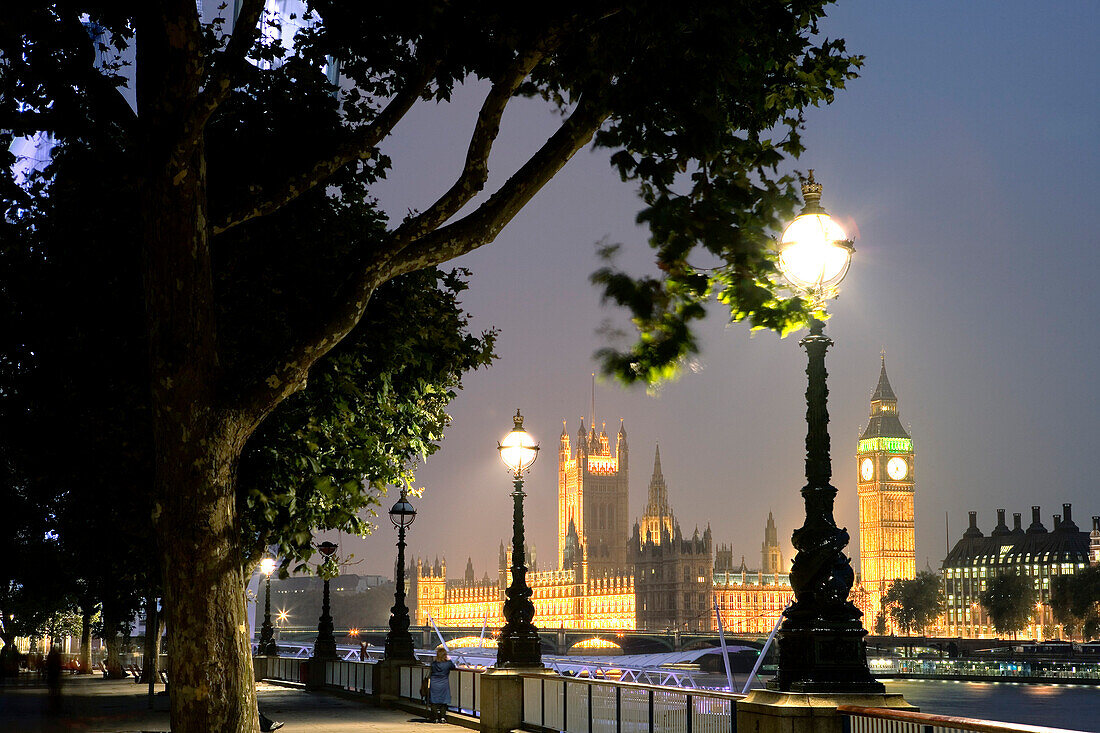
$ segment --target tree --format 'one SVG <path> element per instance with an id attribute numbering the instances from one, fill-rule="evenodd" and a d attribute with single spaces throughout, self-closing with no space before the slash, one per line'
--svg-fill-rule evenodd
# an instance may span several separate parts
<path id="1" fill-rule="evenodd" d="M 1017 632 L 1027 626 L 1034 608 L 1034 593 L 1032 580 L 1024 575 L 1010 572 L 990 579 L 987 584 L 987 588 L 979 594 L 979 602 L 985 610 L 998 634 L 1006 635 L 1010 633 L 1015 636 Z"/>
<path id="2" fill-rule="evenodd" d="M 785 156 L 799 154 L 802 109 L 830 101 L 858 64 L 839 41 L 813 39 L 825 2 L 818 0 L 762 5 L 754 0 L 727 2 L 550 3 L 535 8 L 500 2 L 359 4 L 318 0 L 291 53 L 259 32 L 263 0 L 243 0 L 235 24 L 201 22 L 193 0 L 101 5 L 71 1 L 15 7 L 0 20 L 0 128 L 16 136 L 45 130 L 76 145 L 117 138 L 121 154 L 103 176 L 131 182 L 132 198 L 118 203 L 132 211 L 140 234 L 140 257 L 133 262 L 141 276 L 154 452 L 152 506 L 171 637 L 172 730 L 252 731 L 257 723 L 242 588 L 242 533 L 235 478 L 249 439 L 282 402 L 305 387 L 312 367 L 356 328 L 377 288 L 400 275 L 443 263 L 490 242 L 578 150 L 594 140 L 625 179 L 638 186 L 664 278 L 633 287 L 621 275 L 605 274 L 608 296 L 633 306 L 644 335 L 640 358 L 608 364 L 634 378 L 657 379 L 694 346 L 689 328 L 715 284 L 733 319 L 784 331 L 805 320 L 805 303 L 778 299 L 766 234 L 793 205 L 792 178 L 776 173 Z M 455 86 L 478 78 L 489 84 L 462 167 L 445 193 L 398 224 L 316 237 L 309 252 L 232 251 L 227 238 L 312 195 L 344 204 L 367 189 L 392 163 L 377 147 L 419 99 L 448 100 Z M 490 195 L 482 196 L 490 153 L 506 107 L 519 96 L 540 98 L 564 114 L 560 128 Z M 235 127 L 245 108 L 267 112 L 253 119 L 289 124 L 249 127 L 240 147 L 218 158 L 206 137 Z M 725 264 L 708 277 L 687 266 L 687 254 L 697 245 L 717 254 Z M 335 95 L 326 75 L 335 58 L 346 81 Z M 136 81 L 136 111 L 117 92 L 128 77 Z M 18 215 L 18 193 L 4 201 L 5 216 Z"/>
<path id="3" fill-rule="evenodd" d="M 1072 575 L 1058 576 L 1052 579 L 1050 604 L 1055 622 L 1063 625 L 1068 635 L 1091 639 L 1100 635 L 1100 567 L 1092 566 Z"/>
<path id="4" fill-rule="evenodd" d="M 908 634 L 916 630 L 924 633 L 927 626 L 935 621 L 944 612 L 945 602 L 940 577 L 937 573 L 929 571 L 920 571 L 911 579 L 898 579 L 891 583 L 883 600 L 891 617 L 901 630 Z"/>

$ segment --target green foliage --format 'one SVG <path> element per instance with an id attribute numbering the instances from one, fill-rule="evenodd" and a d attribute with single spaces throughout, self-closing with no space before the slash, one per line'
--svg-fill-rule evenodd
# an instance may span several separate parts
<path id="1" fill-rule="evenodd" d="M 1034 610 L 1035 597 L 1032 580 L 1026 576 L 1010 572 L 987 580 L 987 589 L 979 594 L 979 602 L 989 617 L 996 631 L 1001 635 L 1014 634 L 1026 627 Z"/>
<path id="2" fill-rule="evenodd" d="M 883 598 L 883 604 L 893 620 L 901 630 L 907 634 L 923 630 L 944 612 L 945 600 L 939 574 L 929 571 L 921 571 L 912 579 L 900 579 L 892 582 Z"/>
<path id="3" fill-rule="evenodd" d="M 1050 604 L 1055 621 L 1063 625 L 1068 634 L 1089 639 L 1100 637 L 1100 567 L 1093 566 L 1084 569 L 1073 575 L 1056 576 L 1052 579 Z"/>
<path id="4" fill-rule="evenodd" d="M 445 409 L 461 385 L 462 373 L 490 363 L 495 335 L 491 331 L 477 338 L 466 331 L 467 319 L 458 306 L 457 296 L 465 287 L 462 271 L 445 273 L 433 268 L 404 276 L 378 289 L 360 326 L 312 370 L 308 387 L 285 401 L 254 435 L 242 458 L 238 486 L 242 514 L 253 552 L 274 544 L 285 564 L 310 558 L 312 531 L 330 529 L 362 535 L 371 530 L 365 514 L 372 515 L 388 485 L 413 488 L 415 462 L 436 452 L 450 418 Z"/>

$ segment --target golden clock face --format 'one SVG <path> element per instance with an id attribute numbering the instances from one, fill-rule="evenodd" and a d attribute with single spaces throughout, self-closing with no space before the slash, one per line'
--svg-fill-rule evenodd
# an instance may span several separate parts
<path id="1" fill-rule="evenodd" d="M 874 465 L 871 458 L 865 458 L 861 462 L 860 469 L 861 476 L 864 481 L 869 481 L 873 478 L 874 472 Z"/>
<path id="2" fill-rule="evenodd" d="M 898 480 L 902 480 L 908 475 L 908 467 L 907 463 L 903 458 L 897 457 L 892 457 L 887 464 L 887 472 L 891 479 Z"/>

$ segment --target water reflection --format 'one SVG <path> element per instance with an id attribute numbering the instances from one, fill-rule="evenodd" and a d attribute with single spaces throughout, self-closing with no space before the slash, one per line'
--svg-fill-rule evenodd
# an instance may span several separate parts
<path id="1" fill-rule="evenodd" d="M 946 681 L 904 681 L 884 680 L 888 692 L 900 693 L 923 712 L 1047 726 L 1080 731 L 1100 731 L 1100 689 L 1088 686 Z"/>

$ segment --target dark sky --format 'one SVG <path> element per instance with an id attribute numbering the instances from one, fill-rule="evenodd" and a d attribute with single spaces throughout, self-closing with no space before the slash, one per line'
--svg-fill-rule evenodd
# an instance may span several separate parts
<path id="1" fill-rule="evenodd" d="M 824 186 L 823 205 L 857 236 L 855 260 L 831 311 L 830 406 L 838 523 L 851 529 L 856 557 L 855 446 L 877 378 L 883 347 L 903 423 L 911 425 L 916 445 L 917 565 L 937 567 L 945 552 L 945 512 L 949 514 L 952 543 L 961 534 L 968 510 L 977 509 L 982 530 L 991 530 L 996 507 L 1026 513 L 1040 503 L 1045 523 L 1069 501 L 1082 529 L 1100 509 L 1093 460 L 1098 451 L 1096 376 L 1100 370 L 1095 282 L 1100 273 L 1096 216 L 1100 107 L 1098 100 L 1100 5 L 1094 2 L 953 2 L 885 3 L 868 0 L 835 6 L 822 30 L 867 57 L 862 74 L 831 106 L 808 113 L 801 170 L 812 167 Z M 510 481 L 494 449 L 518 406 L 544 449 L 528 480 L 527 529 L 544 569 L 556 558 L 556 445 L 564 418 L 572 435 L 589 409 L 590 378 L 602 320 L 623 315 L 602 307 L 588 276 L 598 266 L 594 245 L 603 238 L 627 244 L 625 262 L 638 271 L 652 266 L 644 231 L 633 223 L 639 206 L 633 189 L 611 173 L 605 153 L 584 151 L 492 243 L 455 263 L 473 272 L 464 303 L 477 328 L 500 328 L 499 360 L 491 369 L 468 376 L 442 450 L 418 470 L 419 514 L 409 536 L 410 554 L 447 557 L 451 577 L 460 577 L 469 555 L 478 573 L 495 573 L 498 541 L 510 535 Z M 630 516 L 641 514 L 657 441 L 674 510 L 685 533 L 710 523 L 716 537 L 757 565 L 766 514 L 773 510 L 790 561 L 789 535 L 802 519 L 805 355 L 792 338 L 730 326 L 717 307 L 702 331 L 703 354 L 692 370 L 654 395 L 602 381 L 596 388 L 596 414 L 612 434 L 625 417 L 632 455 Z M 377 194 L 394 217 L 426 205 L 448 186 L 458 170 L 483 88 L 466 89 L 449 105 L 420 105 L 388 144 L 395 171 Z M 534 102 L 510 111 L 492 161 L 492 187 L 551 132 L 558 119 Z M 392 574 L 394 533 L 385 517 L 369 540 L 341 539 L 363 561 L 350 572 Z"/>

